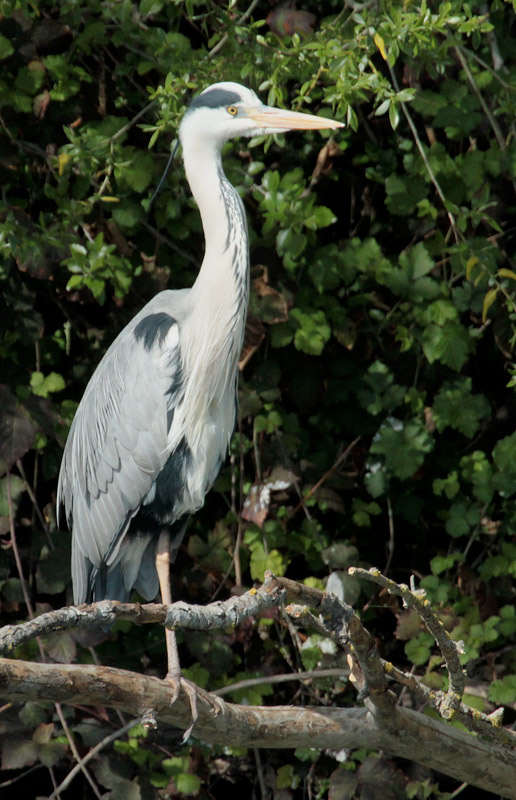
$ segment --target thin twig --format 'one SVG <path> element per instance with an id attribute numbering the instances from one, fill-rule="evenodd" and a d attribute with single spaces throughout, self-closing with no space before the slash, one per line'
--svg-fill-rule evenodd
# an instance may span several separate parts
<path id="1" fill-rule="evenodd" d="M 506 143 L 498 123 L 484 99 L 480 91 L 462 51 L 460 47 L 455 47 L 455 51 L 474 93 L 479 101 L 486 116 L 492 128 L 499 146 L 502 151 L 506 151 Z"/>
<path id="2" fill-rule="evenodd" d="M 33 610 L 24 575 L 19 551 L 17 543 L 14 521 L 14 510 L 11 492 L 10 471 L 8 468 L 6 478 L 8 511 L 9 515 L 9 522 L 11 543 L 23 595 L 29 617 L 33 618 Z"/>
<path id="3" fill-rule="evenodd" d="M 260 0 L 252 0 L 251 4 L 246 11 L 238 20 L 234 25 L 241 25 L 250 15 Z M 221 39 L 212 49 L 208 54 L 208 57 L 211 57 L 217 54 L 224 45 L 228 38 L 228 33 L 226 32 Z"/>
<path id="4" fill-rule="evenodd" d="M 502 87 L 509 91 L 515 92 L 516 87 L 508 83 L 500 77 L 499 73 L 476 53 L 473 51 L 468 51 L 468 55 L 480 65 L 484 70 L 489 71 L 492 76 L 499 82 Z"/>
<path id="5" fill-rule="evenodd" d="M 24 487 L 28 494 L 36 514 L 47 539 L 48 544 L 52 551 L 56 549 L 50 535 L 48 526 L 38 504 L 34 493 L 26 477 L 26 476 L 21 459 L 17 459 L 16 465 L 24 483 Z"/>
<path id="6" fill-rule="evenodd" d="M 67 738 L 72 753 L 77 763 L 78 769 L 82 771 L 91 788 L 98 800 L 102 800 L 102 796 L 95 782 L 86 768 L 83 760 L 80 756 L 78 751 L 72 734 L 68 726 L 61 707 L 60 703 L 55 703 L 55 708 L 64 732 Z M 62 783 L 54 792 L 54 794 L 58 793 L 64 790 Z"/>
<path id="7" fill-rule="evenodd" d="M 156 101 L 154 99 L 145 106 L 128 122 L 123 126 L 114 134 L 103 142 L 104 143 L 111 142 L 115 141 L 122 136 L 142 118 L 154 106 Z"/>
<path id="8" fill-rule="evenodd" d="M 264 776 L 260 753 L 259 748 L 254 748 L 254 753 L 256 764 L 257 774 L 258 780 L 260 787 L 261 796 L 262 800 L 267 800 L 268 793 Z"/>
<path id="9" fill-rule="evenodd" d="M 390 593 L 401 597 L 406 606 L 414 608 L 418 613 L 435 640 L 445 660 L 449 676 L 449 688 L 439 709 L 441 716 L 446 719 L 452 718 L 459 707 L 464 690 L 465 678 L 460 661 L 458 647 L 448 634 L 442 623 L 431 609 L 423 591 L 411 591 L 405 584 L 398 584 L 382 575 L 379 570 L 373 569 L 368 570 L 351 566 L 348 570 L 348 574 L 372 581 L 387 589 Z"/>
<path id="10" fill-rule="evenodd" d="M 334 464 L 327 471 L 311 488 L 289 515 L 290 518 L 295 515 L 298 511 L 306 502 L 323 484 L 334 471 L 346 460 L 350 453 L 358 443 L 362 437 L 358 436 L 349 444 L 343 452 L 336 460 Z"/>
<path id="11" fill-rule="evenodd" d="M 198 265 L 196 258 L 180 248 L 171 240 L 151 225 L 145 220 L 141 220 L 140 224 L 150 232 L 161 242 L 165 244 L 173 251 L 179 254 L 184 259 L 197 267 Z"/>
<path id="12" fill-rule="evenodd" d="M 42 764 L 36 764 L 15 777 L 7 781 L 0 783 L 0 789 L 6 788 L 14 784 L 20 780 L 25 778 L 31 773 L 37 770 L 41 769 L 46 766 Z"/>
<path id="13" fill-rule="evenodd" d="M 447 208 L 448 203 L 438 181 L 436 176 L 428 159 L 414 122 L 405 102 L 401 101 L 400 105 L 408 123 L 420 154 L 426 169 L 447 214 L 457 244 L 462 237 L 456 225 L 455 219 L 452 213 Z M 393 85 L 396 91 L 400 91 L 397 79 L 392 67 L 388 65 Z"/>
<path id="14" fill-rule="evenodd" d="M 85 765 L 101 751 L 105 747 L 113 741 L 119 738 L 138 723 L 135 719 L 131 721 L 103 739 L 95 746 L 82 758 L 82 762 L 76 764 L 57 788 L 47 800 L 56 800 L 57 793 L 65 790 L 82 768 Z"/>
<path id="15" fill-rule="evenodd" d="M 383 572 L 388 575 L 394 552 L 395 540 L 394 522 L 393 515 L 392 504 L 390 494 L 387 494 L 388 527 L 389 529 L 389 541 L 387 545 L 387 549 L 388 557 Z"/>
<path id="16" fill-rule="evenodd" d="M 295 681 L 301 681 L 332 678 L 341 678 L 346 675 L 346 670 L 341 668 L 330 668 L 326 669 L 288 673 L 273 676 L 257 677 L 240 681 L 212 692 L 214 694 L 220 697 L 234 692 L 238 690 L 260 685 L 271 684 L 276 684 Z"/>

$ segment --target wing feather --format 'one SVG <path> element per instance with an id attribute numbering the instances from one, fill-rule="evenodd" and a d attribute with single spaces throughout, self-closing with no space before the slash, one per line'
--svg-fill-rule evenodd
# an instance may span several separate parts
<path id="1" fill-rule="evenodd" d="M 181 360 L 178 320 L 163 312 L 152 314 L 159 294 L 122 332 L 110 347 L 91 378 L 76 414 L 65 448 L 58 485 L 58 505 L 64 507 L 67 522 L 73 534 L 72 574 L 76 602 L 83 602 L 88 594 L 88 577 L 92 569 L 114 563 L 124 535 L 132 518 L 146 498 L 175 445 L 170 439 L 168 420 L 172 419 L 174 410 L 182 395 L 181 378 Z M 162 322 L 167 316 L 165 336 L 160 328 L 153 338 L 145 326 L 146 320 L 158 316 Z M 133 580 L 133 570 L 124 564 L 125 577 Z M 137 336 L 138 324 L 145 335 Z M 183 294 L 166 292 L 167 296 Z"/>

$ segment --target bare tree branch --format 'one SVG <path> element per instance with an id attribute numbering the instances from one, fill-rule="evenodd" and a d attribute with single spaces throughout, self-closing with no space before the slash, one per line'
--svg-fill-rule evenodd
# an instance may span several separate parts
<path id="1" fill-rule="evenodd" d="M 235 597 L 223 602 L 217 602 L 204 606 L 178 602 L 169 606 L 158 604 L 147 604 L 143 605 L 106 600 L 89 605 L 72 606 L 43 614 L 17 626 L 10 625 L 0 629 L 0 655 L 8 654 L 22 643 L 38 636 L 43 636 L 53 632 L 98 627 L 112 624 L 117 620 L 127 620 L 142 624 L 158 623 L 170 628 L 186 628 L 200 630 L 210 630 L 237 625 L 249 616 L 255 615 L 269 607 L 280 605 L 285 595 L 285 590 L 271 575 L 260 589 L 250 591 L 239 597 Z M 309 595 L 304 591 L 305 603 Z"/>
<path id="2" fill-rule="evenodd" d="M 516 800 L 516 751 L 483 741 L 444 723 L 405 708 L 394 708 L 389 721 L 380 719 L 365 708 L 356 709 L 243 706 L 225 703 L 218 697 L 219 712 L 207 693 L 199 690 L 199 716 L 194 735 L 206 742 L 239 746 L 278 748 L 310 747 L 335 749 L 365 747 L 385 750 L 393 755 L 406 758 L 488 791 L 495 791 L 510 800 Z M 0 659 L 0 692 L 3 697 L 15 701 L 34 699 L 57 702 L 107 706 L 140 716 L 152 708 L 158 722 L 166 722 L 185 729 L 190 725 L 191 713 L 188 699 L 182 693 L 176 703 L 170 707 L 172 692 L 168 684 L 156 678 L 111 668 L 83 665 L 52 665 Z"/>

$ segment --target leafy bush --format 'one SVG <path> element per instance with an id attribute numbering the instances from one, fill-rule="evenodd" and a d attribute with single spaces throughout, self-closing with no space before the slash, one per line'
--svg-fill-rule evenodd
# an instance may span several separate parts
<path id="1" fill-rule="evenodd" d="M 265 101 L 343 119 L 348 127 L 334 136 L 305 133 L 232 144 L 224 154 L 225 171 L 243 197 L 250 224 L 253 293 L 241 387 L 239 426 L 232 443 L 232 454 L 202 512 L 193 519 L 175 570 L 175 597 L 203 601 L 235 584 L 232 555 L 247 587 L 267 570 L 317 583 L 355 563 L 386 566 L 397 581 L 416 574 L 448 627 L 464 644 L 464 664 L 477 683 L 492 683 L 487 697 L 494 703 L 514 704 L 516 621 L 514 617 L 516 459 L 513 348 L 516 335 L 514 232 L 516 142 L 512 130 L 515 109 L 514 12 L 509 3 L 376 3 L 358 8 L 328 0 L 283 14 L 260 3 L 249 11 L 209 3 L 119 2 L 0 2 L 0 253 L 2 384 L 0 388 L 0 599 L 4 622 L 18 620 L 36 609 L 68 602 L 69 537 L 56 531 L 54 498 L 61 453 L 74 410 L 101 355 L 123 325 L 157 290 L 191 285 L 204 251 L 200 220 L 178 165 L 151 210 L 148 202 L 165 164 L 180 116 L 193 93 L 220 79 L 250 84 Z M 333 664 L 336 657 L 315 634 L 301 647 L 281 621 L 271 617 L 241 631 L 213 637 L 185 633 L 181 648 L 182 662 L 216 689 L 243 677 Z M 98 761 L 95 777 L 105 788 L 144 796 L 150 785 L 206 797 L 215 775 L 214 750 L 178 751 L 163 760 L 158 747 L 133 735 L 113 760 Z M 434 686 L 442 683 L 430 638 L 403 613 L 343 581 L 391 658 L 416 666 Z M 5 737 L 2 764 L 6 770 L 42 763 L 58 773 L 68 769 L 61 723 L 50 706 L 14 715 L 19 747 Z M 95 648 L 101 663 L 163 671 L 163 633 L 120 626 Z M 337 778 L 326 755 L 313 762 L 300 753 L 293 763 L 302 783 L 292 780 L 288 754 L 268 756 L 281 786 L 298 797 L 308 781 L 319 794 Z M 68 726 L 88 748 L 107 732 L 81 711 L 69 711 Z M 238 783 L 249 793 L 245 753 L 224 752 Z M 91 651 L 71 639 L 54 658 L 92 660 Z M 326 680 L 316 692 L 332 702 L 353 703 L 351 695 Z M 288 684 L 280 684 L 273 700 L 292 702 Z M 249 690 L 248 703 L 267 694 L 263 687 Z M 225 779 L 210 788 L 213 797 L 228 787 Z M 19 656 L 34 659 L 38 653 L 26 646 Z"/>

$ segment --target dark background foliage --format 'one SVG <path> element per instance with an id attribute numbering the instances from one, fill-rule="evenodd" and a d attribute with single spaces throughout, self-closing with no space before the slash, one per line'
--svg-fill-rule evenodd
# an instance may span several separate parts
<path id="1" fill-rule="evenodd" d="M 512 3 L 305 3 L 301 9 L 260 1 L 247 8 L 207 2 L 65 0 L 60 3 L 0 1 L 0 537 L 0 604 L 3 624 L 70 602 L 68 534 L 56 528 L 55 495 L 61 453 L 77 402 L 104 350 L 133 314 L 158 290 L 191 285 L 203 255 L 203 231 L 178 160 L 153 208 L 148 202 L 165 165 L 180 116 L 192 96 L 216 80 L 235 80 L 252 86 L 266 102 L 341 118 L 348 126 L 334 135 L 313 133 L 233 143 L 225 149 L 224 168 L 244 199 L 250 225 L 253 292 L 241 373 L 240 418 L 229 461 L 190 530 L 174 570 L 174 597 L 203 603 L 261 581 L 265 569 L 331 589 L 358 608 L 385 656 L 442 689 L 442 662 L 418 620 L 387 597 L 347 576 L 349 565 L 375 565 L 403 583 L 414 574 L 455 639 L 462 639 L 470 703 L 488 711 L 505 704 L 505 722 L 515 720 L 516 442 L 512 353 L 515 334 L 514 257 L 516 73 L 514 59 L 515 18 Z M 179 734 L 161 730 L 149 741 L 139 727 L 90 765 L 96 785 L 109 798 L 268 796 L 276 798 L 390 796 L 432 797 L 456 787 L 411 765 L 396 764 L 375 753 L 261 752 L 180 744 Z M 32 704 L 0 708 L 4 797 L 49 795 L 74 764 L 70 735 L 82 754 L 123 722 L 104 710 Z M 300 634 L 275 615 L 220 635 L 183 634 L 180 656 L 190 678 L 213 690 L 247 677 L 342 665 L 342 656 L 316 635 Z M 21 648 L 21 658 L 110 664 L 164 674 L 163 631 L 119 625 L 106 638 L 64 636 Z M 308 686 L 267 684 L 232 692 L 239 703 L 356 703 L 347 683 L 321 678 Z M 96 795 L 81 776 L 64 797 Z"/>

